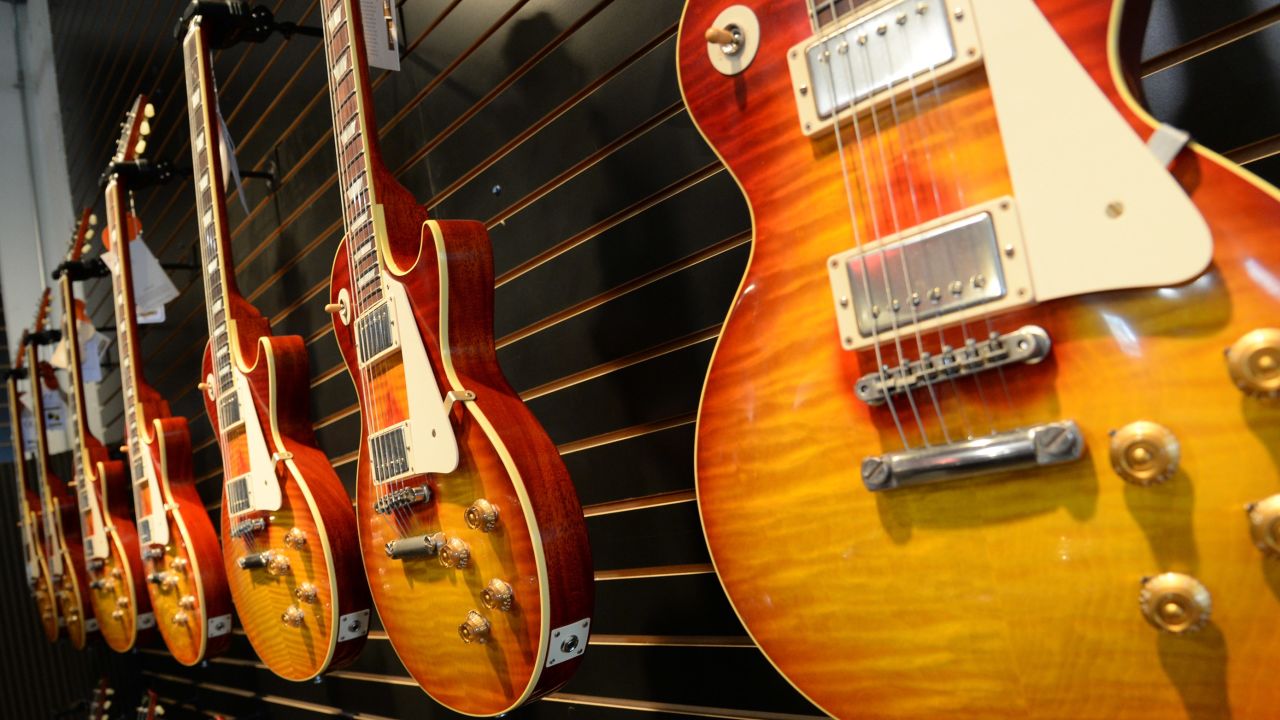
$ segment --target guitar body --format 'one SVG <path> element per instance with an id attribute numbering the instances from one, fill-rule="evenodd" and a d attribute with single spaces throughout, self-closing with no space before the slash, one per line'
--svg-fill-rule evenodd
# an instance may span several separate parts
<path id="1" fill-rule="evenodd" d="M 59 554 L 63 571 L 60 577 L 51 574 L 52 587 L 58 604 L 60 622 L 64 623 L 69 640 L 75 649 L 83 649 L 87 643 L 89 628 L 86 622 L 95 615 L 90 600 L 90 581 L 85 562 L 76 502 L 67 492 L 63 483 L 51 473 L 46 473 L 46 482 L 57 509 L 53 512 L 41 512 L 41 523 L 53 523 L 57 546 L 45 548 L 46 557 L 50 557 L 55 553 Z"/>
<path id="2" fill-rule="evenodd" d="M 992 320 L 1002 333 L 1034 321 L 1052 336 L 1053 350 L 1044 361 L 948 385 L 939 403 L 954 425 L 985 433 L 992 415 L 1006 428 L 1075 418 L 1088 448 L 1078 462 L 872 493 L 859 474 L 861 461 L 902 447 L 890 411 L 862 403 L 851 389 L 878 364 L 871 351 L 846 352 L 839 341 L 826 262 L 853 245 L 851 223 L 867 238 L 881 237 L 866 217 L 900 214 L 902 227 L 914 226 L 909 165 L 917 178 L 941 173 L 941 200 L 919 201 L 927 221 L 1013 192 L 990 89 L 982 68 L 945 82 L 923 112 L 879 113 L 879 134 L 893 150 L 950 135 L 932 171 L 917 156 L 881 167 L 875 156 L 852 190 L 862 219 L 851 221 L 838 151 L 831 138 L 809 140 L 800 131 L 786 53 L 813 34 L 804 2 L 746 0 L 763 29 L 755 63 L 731 78 L 711 69 L 704 34 L 728 1 L 690 0 L 681 25 L 678 59 L 682 89 L 694 120 L 739 182 L 753 210 L 753 255 L 714 352 L 698 418 L 696 458 L 699 507 L 714 565 L 740 618 L 767 656 L 796 687 L 828 713 L 841 718 L 1070 718 L 1271 717 L 1280 689 L 1265 668 L 1280 645 L 1280 566 L 1253 545 L 1244 506 L 1280 492 L 1280 405 L 1240 393 L 1229 376 L 1222 352 L 1248 332 L 1277 324 L 1280 208 L 1275 191 L 1196 145 L 1183 151 L 1171 169 L 1213 232 L 1213 263 L 1198 279 L 1172 288 L 1115 291 L 1049 301 Z M 1133 71 L 1147 8 L 1102 0 L 1036 0 L 1036 5 L 1133 132 L 1145 138 L 1154 127 L 1117 79 Z M 1181 468 L 1166 482 L 1145 487 L 1123 481 L 1109 463 L 1109 431 L 1146 418 L 1172 430 L 1181 442 Z M 1141 579 L 1169 571 L 1194 575 L 1212 594 L 1212 620 L 1198 631 L 1179 635 L 1158 632 L 1139 610 Z M 905 434 L 919 446 L 921 432 L 900 398 Z M 921 415 L 934 416 L 930 397 L 915 392 Z M 1026 103 L 1053 103 L 1052 86 Z M 926 427 L 935 443 L 942 441 L 936 423 Z"/>
<path id="3" fill-rule="evenodd" d="M 31 586 L 31 591 L 41 618 L 41 626 L 48 642 L 55 642 L 60 634 L 59 608 L 54 592 L 44 547 L 37 536 L 31 544 L 36 566 L 36 577 Z M 26 508 L 34 508 L 40 505 L 39 495 L 25 487 Z M 38 513 L 26 509 L 28 525 L 36 535 L 40 526 Z M 20 455 L 16 461 L 22 462 Z"/>
<path id="4" fill-rule="evenodd" d="M 102 510 L 109 552 L 99 565 L 86 555 L 85 561 L 89 580 L 89 597 L 104 640 L 112 650 L 122 653 L 132 650 L 141 636 L 146 637 L 145 631 L 154 626 L 149 597 L 142 587 L 145 581 L 128 488 L 127 471 L 121 462 L 107 459 L 106 449 L 94 440 L 87 438 L 91 453 L 96 459 L 96 484 L 105 497 L 95 498 Z"/>
<path id="5" fill-rule="evenodd" d="M 156 479 L 167 509 L 165 513 L 169 542 L 162 547 L 163 554 L 155 558 L 144 558 L 144 572 L 164 572 L 172 584 L 146 583 L 160 632 L 169 651 L 178 662 L 190 666 L 220 654 L 231 644 L 231 603 L 218 535 L 197 491 L 192 471 L 192 450 L 188 424 L 185 418 L 170 416 L 166 402 L 156 397 L 143 413 L 152 421 L 151 432 L 142 438 L 156 470 Z"/>
<path id="6" fill-rule="evenodd" d="M 241 298 L 234 314 L 240 349 L 251 348 L 255 356 L 234 361 L 235 371 L 246 381 L 253 403 L 242 405 L 241 413 L 256 412 L 270 454 L 283 458 L 273 469 L 281 485 L 282 506 L 271 514 L 264 530 L 248 538 L 233 538 L 230 533 L 233 523 L 224 482 L 221 527 L 224 566 L 231 595 L 241 623 L 255 651 L 272 671 L 287 679 L 301 681 L 347 664 L 361 651 L 367 635 L 363 632 L 340 642 L 339 618 L 368 610 L 368 593 L 359 576 L 354 514 L 350 500 L 326 456 L 317 448 L 309 413 L 309 373 L 305 344 L 298 336 L 271 337 L 265 321 Z M 234 435 L 223 449 L 228 479 L 249 471 L 247 432 Z M 267 550 L 287 559 L 287 569 L 276 575 L 264 569 L 246 570 L 239 567 L 238 558 Z M 228 442 L 219 429 L 215 401 L 205 392 L 206 410 L 220 442 Z M 297 627 L 284 622 L 282 614 L 293 606 L 301 609 L 305 617 Z M 285 543 L 285 535 L 296 527 L 307 541 L 298 548 Z M 314 601 L 303 600 L 296 593 L 304 583 L 315 588 Z M 213 376 L 211 345 L 204 356 L 204 377 Z"/>
<path id="7" fill-rule="evenodd" d="M 427 222 L 426 212 L 387 175 L 378 185 L 398 202 L 386 203 L 388 266 L 383 279 L 399 318 L 400 351 L 361 372 L 353 327 L 334 314 L 335 335 L 360 399 L 362 418 L 356 501 L 362 557 L 379 615 L 401 662 L 428 694 L 449 708 L 472 715 L 498 715 L 561 687 L 577 668 L 580 656 L 547 665 L 552 633 L 567 626 L 577 629 L 584 644 L 593 604 L 592 571 L 583 515 L 567 472 L 551 440 L 506 381 L 496 360 L 493 335 L 493 272 L 490 241 L 481 222 Z M 425 374 L 433 376 L 442 393 L 460 389 L 475 393 L 475 400 L 454 402 L 447 417 L 456 437 L 460 462 L 452 472 L 411 477 L 379 487 L 371 475 L 368 435 L 409 418 L 410 394 L 435 402 Z M 468 568 L 445 567 L 436 555 L 389 558 L 388 542 L 438 532 L 465 542 L 471 555 Z M 432 498 L 399 511 L 396 522 L 373 507 L 390 490 L 426 484 Z M 345 238 L 335 258 L 331 287 L 332 303 L 354 293 Z M 498 522 L 490 532 L 468 525 L 463 515 L 481 497 L 499 508 Z M 509 584 L 515 597 L 507 610 L 486 607 L 482 594 L 495 578 Z M 489 621 L 488 640 L 462 642 L 459 628 L 473 610 Z M 447 327 L 442 327 L 441 302 L 445 302 Z"/>

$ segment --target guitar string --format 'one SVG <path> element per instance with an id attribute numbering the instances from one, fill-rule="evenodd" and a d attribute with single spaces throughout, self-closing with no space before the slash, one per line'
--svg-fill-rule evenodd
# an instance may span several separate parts
<path id="1" fill-rule="evenodd" d="M 880 242 L 884 237 L 880 221 L 881 206 L 872 181 L 873 168 L 868 159 L 860 119 L 856 110 L 857 85 L 851 73 L 849 78 L 850 106 L 850 125 L 853 131 L 853 145 L 857 151 L 856 166 L 860 160 L 860 173 L 855 167 L 855 177 L 861 175 L 867 210 L 863 217 L 870 217 L 872 239 L 868 242 Z M 890 327 L 889 332 L 898 361 L 902 362 L 905 356 L 897 315 L 889 309 Z M 928 435 L 913 392 L 906 392 L 906 397 L 924 446 L 930 447 Z M 880 258 L 879 267 L 887 302 L 892 298 L 892 291 L 882 245 L 877 252 Z M 871 323 L 878 341 L 880 324 L 875 303 L 868 287 L 867 296 L 867 305 L 872 316 Z M 893 196 L 893 189 L 886 173 L 886 185 L 882 190 L 888 202 L 890 213 L 896 215 L 896 206 Z M 864 274 L 869 277 L 868 262 L 869 256 L 865 253 L 863 244 L 859 241 L 857 251 L 862 260 L 860 264 Z M 836 53 L 845 55 L 847 63 L 849 49 L 847 41 L 841 40 Z M 833 116 L 838 119 L 840 110 L 834 89 L 832 93 Z M 882 378 L 889 375 L 890 369 L 878 358 Z M 828 70 L 831 74 L 833 87 L 835 80 L 835 67 L 828 62 Z M 874 129 L 875 137 L 879 137 L 878 120 Z M 835 125 L 837 134 L 841 132 L 838 121 Z M 824 43 L 824 47 L 829 47 L 829 40 Z"/>
<path id="2" fill-rule="evenodd" d="M 870 113 L 884 181 L 885 194 L 888 199 L 893 235 L 900 238 L 902 233 L 894 191 L 895 184 L 891 164 L 885 150 L 885 140 L 880 128 L 879 115 L 880 109 L 872 101 Z M 895 325 L 895 337 L 900 335 L 897 324 L 898 302 L 893 296 L 889 273 L 886 247 L 883 242 L 875 249 L 880 257 L 881 272 L 884 276 L 887 308 Z M 925 374 L 925 385 L 937 415 L 945 444 L 951 444 L 950 433 L 932 382 Z M 916 303 L 912 297 L 905 298 L 911 309 L 911 324 L 919 357 L 923 358 L 925 353 Z M 904 166 L 911 204 L 915 212 L 916 226 L 920 223 L 918 201 L 905 145 L 902 145 Z M 885 43 L 889 74 L 883 89 L 890 92 L 895 72 L 889 32 L 886 28 Z M 910 291 L 913 285 L 904 247 L 897 253 L 906 289 Z M 868 75 L 872 69 L 872 62 L 867 43 L 859 42 Z M 889 95 L 895 127 L 901 129 L 894 95 L 891 91 Z M 845 58 L 852 84 L 854 72 L 851 54 L 846 50 Z M 899 342 L 899 363 L 904 372 L 908 362 Z M 851 87 L 851 106 L 856 107 L 857 92 Z M 870 98 L 874 98 L 879 89 L 872 86 Z M 924 433 L 924 443 L 927 448 L 930 444 L 928 436 Z M 910 397 L 916 390 L 909 386 L 906 390 Z"/>
<path id="3" fill-rule="evenodd" d="M 850 216 L 851 226 L 856 252 L 862 254 L 861 228 L 858 219 L 852 184 L 850 179 L 844 151 L 843 133 L 840 127 L 840 114 L 834 106 L 834 99 L 836 95 L 834 72 L 830 70 L 830 39 L 822 41 L 823 54 L 828 66 L 828 88 L 833 101 L 833 131 L 842 178 L 846 205 Z M 876 370 L 883 384 L 887 383 L 884 369 L 883 354 L 880 342 L 879 324 L 873 321 L 872 326 L 873 349 L 876 362 Z M 899 417 L 895 404 L 890 396 L 886 396 L 886 403 L 895 427 L 905 449 L 910 447 L 905 430 Z M 863 294 L 867 307 L 871 306 L 870 278 L 864 261 L 860 266 Z M 817 17 L 812 5 L 812 0 L 806 0 L 810 8 L 812 22 L 817 23 Z"/>
<path id="4" fill-rule="evenodd" d="M 930 116 L 923 112 L 917 91 L 916 82 L 909 80 L 908 84 L 914 117 L 921 130 L 923 152 L 937 218 L 947 214 L 944 208 L 940 186 L 932 151 L 933 139 L 937 134 L 945 134 L 945 141 L 950 141 L 949 131 L 941 129 L 934 123 L 931 129 Z M 969 420 L 965 398 L 954 375 L 950 373 L 945 373 L 956 400 L 956 404 L 966 439 L 974 439 L 973 427 Z M 957 266 L 951 243 L 940 243 L 947 258 L 947 266 L 953 268 Z M 943 323 L 938 323 L 936 330 L 940 353 L 945 351 L 947 344 Z M 960 312 L 959 326 L 966 345 L 969 338 L 966 312 Z M 903 36 L 907 57 L 913 57 L 910 33 L 904 31 Z M 934 78 L 936 88 L 936 63 L 930 59 L 928 71 Z"/>
<path id="5" fill-rule="evenodd" d="M 367 412 L 368 420 L 362 420 L 365 430 L 381 427 L 383 413 L 374 383 L 374 369 L 361 363 L 358 319 L 365 315 L 364 296 L 359 286 L 355 252 L 361 228 L 372 219 L 370 208 L 365 204 L 367 219 L 356 226 L 353 221 L 359 206 L 358 199 L 368 198 L 370 178 L 368 171 L 368 159 L 363 140 L 352 162 L 360 161 L 365 178 L 364 185 L 356 199 L 349 196 L 348 162 L 341 135 L 349 123 L 358 122 L 359 104 L 359 87 L 355 44 L 352 40 L 352 10 L 344 0 L 340 1 L 333 6 L 343 14 L 341 22 L 333 26 L 329 17 L 325 18 L 325 49 L 331 69 L 342 54 L 346 53 L 348 67 L 341 77 L 334 76 L 330 70 L 331 104 L 337 161 L 343 208 L 348 230 L 346 247 L 354 313 L 351 318 L 356 355 L 355 360 L 364 391 L 361 401 L 363 416 Z M 373 486 L 376 506 L 398 488 L 394 482 L 378 482 L 377 463 L 370 440 L 366 436 L 364 449 L 368 457 L 370 480 Z M 412 513 L 393 507 L 388 519 L 400 539 L 406 537 L 412 524 Z M 342 85 L 349 77 L 352 89 L 348 98 L 341 97 Z M 374 271 L 379 274 L 376 241 L 374 237 Z M 336 39 L 342 41 L 343 49 L 334 54 L 333 44 Z M 343 107 L 350 105 L 349 117 L 343 117 Z M 346 38 L 336 35 L 340 29 Z"/>

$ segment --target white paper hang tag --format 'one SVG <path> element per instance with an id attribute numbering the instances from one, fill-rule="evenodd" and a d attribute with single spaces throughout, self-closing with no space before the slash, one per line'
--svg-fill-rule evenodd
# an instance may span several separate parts
<path id="1" fill-rule="evenodd" d="M 140 324 L 160 322 L 164 319 L 163 308 L 165 304 L 178 296 L 178 292 L 142 238 L 136 238 L 130 242 L 131 267 L 137 320 Z M 111 251 L 104 251 L 101 256 L 112 272 L 118 271 L 116 256 Z M 154 318 L 156 311 L 160 311 L 158 319 L 143 319 Z"/>
<path id="2" fill-rule="evenodd" d="M 24 407 L 21 412 L 21 422 L 23 437 L 24 452 L 33 452 L 37 451 L 33 415 L 28 409 Z"/>
<path id="3" fill-rule="evenodd" d="M 96 332 L 82 342 L 81 359 L 81 379 L 83 383 L 98 383 L 102 381 L 102 373 L 101 358 L 106 346 L 106 338 L 101 334 Z"/>
<path id="4" fill-rule="evenodd" d="M 392 0 L 360 0 L 363 30 L 368 66 L 393 71 L 400 71 L 399 40 L 399 24 L 396 17 L 397 3 Z"/>
<path id="5" fill-rule="evenodd" d="M 57 390 L 49 390 L 45 389 L 43 395 L 44 410 L 46 430 L 62 430 L 64 426 L 65 404 L 61 393 Z"/>
<path id="6" fill-rule="evenodd" d="M 247 216 L 251 213 L 248 206 L 241 177 L 239 172 L 235 146 L 222 115 L 219 106 L 216 112 L 219 124 L 220 152 L 220 159 L 223 169 L 223 184 L 224 188 L 228 187 L 231 179 L 234 179 L 238 197 Z"/>
<path id="7" fill-rule="evenodd" d="M 55 368 L 61 370 L 67 370 L 70 364 L 68 348 L 68 344 L 64 335 L 57 343 L 49 359 L 49 363 Z"/>

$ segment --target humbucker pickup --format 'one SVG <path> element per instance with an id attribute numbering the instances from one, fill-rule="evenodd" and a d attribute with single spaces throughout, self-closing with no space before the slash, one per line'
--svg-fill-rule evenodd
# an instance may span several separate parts
<path id="1" fill-rule="evenodd" d="M 404 422 L 371 436 L 369 441 L 374 479 L 376 483 L 384 483 L 413 473 L 409 457 L 410 448 L 408 422 Z"/>
<path id="2" fill-rule="evenodd" d="M 150 517 L 144 517 L 138 522 L 139 541 L 143 544 L 149 544 L 152 539 Z"/>
<path id="3" fill-rule="evenodd" d="M 230 392 L 219 401 L 219 420 L 222 425 L 223 431 L 238 424 L 241 420 L 240 407 L 237 394 L 234 392 Z"/>
<path id="4" fill-rule="evenodd" d="M 364 313 L 356 320 L 356 333 L 360 364 L 363 367 L 377 360 L 383 355 L 398 346 L 398 339 L 390 305 L 385 300 Z"/>
<path id="5" fill-rule="evenodd" d="M 227 493 L 229 505 L 229 514 L 235 514 L 244 512 L 250 509 L 250 502 L 248 486 L 249 476 L 244 475 L 228 481 L 227 488 Z"/>

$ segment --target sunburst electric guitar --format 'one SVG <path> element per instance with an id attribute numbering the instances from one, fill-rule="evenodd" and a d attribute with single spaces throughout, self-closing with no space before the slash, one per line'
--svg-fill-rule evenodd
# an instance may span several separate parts
<path id="1" fill-rule="evenodd" d="M 216 89 L 208 43 L 199 15 L 188 24 L 183 42 L 197 215 L 210 336 L 203 367 L 205 405 L 221 449 L 225 476 L 221 528 L 226 573 L 237 613 L 255 650 L 271 670 L 289 680 L 306 680 L 355 658 L 367 638 L 370 607 L 367 587 L 360 575 L 355 518 L 350 497 L 316 442 L 309 414 L 308 358 L 302 337 L 272 337 L 268 321 L 237 290 L 226 211 Z"/>
<path id="2" fill-rule="evenodd" d="M 67 491 L 66 484 L 52 472 L 47 433 L 44 396 L 44 390 L 59 391 L 57 378 L 51 365 L 39 359 L 39 347 L 56 341 L 46 328 L 48 312 L 52 297 L 51 291 L 47 289 L 43 292 L 32 331 L 24 334 L 27 373 L 29 384 L 32 431 L 35 437 L 35 469 L 40 498 L 40 519 L 45 555 L 49 565 L 50 581 L 57 606 L 58 619 L 74 649 L 84 649 L 91 633 L 99 628 L 90 603 L 90 581 L 86 570 L 80 525 L 75 500 Z M 87 222 L 87 212 L 81 222 Z"/>
<path id="3" fill-rule="evenodd" d="M 1261 717 L 1273 715 L 1280 689 L 1264 667 L 1280 645 L 1280 593 L 1274 556 L 1280 548 L 1280 408 L 1273 399 L 1280 388 L 1280 207 L 1276 190 L 1150 117 L 1134 100 L 1131 86 L 1149 3 L 1076 0 L 745 1 L 695 0 L 687 3 L 678 42 L 679 79 L 692 116 L 742 186 L 754 219 L 754 252 L 711 362 L 698 419 L 696 459 L 699 508 L 714 564 L 737 612 L 768 657 L 810 699 L 837 717 L 949 718 L 1056 717 Z"/>
<path id="4" fill-rule="evenodd" d="M 55 642 L 60 634 L 60 616 L 44 544 L 40 537 L 40 520 L 38 509 L 41 503 L 39 494 L 30 489 L 28 482 L 24 432 L 21 420 L 23 408 L 17 382 L 28 375 L 24 348 L 27 342 L 27 332 L 23 331 L 15 363 L 5 377 L 9 400 L 10 422 L 17 491 L 17 504 L 25 570 L 29 590 L 35 602 L 43 632 L 50 642 Z"/>
<path id="5" fill-rule="evenodd" d="M 141 635 L 155 625 L 149 598 L 142 585 L 144 576 L 132 511 L 127 470 L 121 461 L 109 458 L 107 449 L 92 433 L 89 427 L 79 339 L 79 325 L 91 324 L 84 311 L 83 301 L 75 297 L 73 273 L 64 269 L 79 262 L 88 243 L 90 226 L 97 219 L 86 212 L 67 257 L 67 266 L 57 274 L 63 313 L 62 335 L 67 351 L 70 402 L 68 406 L 72 431 L 75 484 L 86 570 L 89 580 L 88 595 L 103 638 L 110 648 L 120 653 L 132 650 Z"/>
<path id="6" fill-rule="evenodd" d="M 410 673 L 435 700 L 461 713 L 494 716 L 560 687 L 574 672 L 587 643 L 593 598 L 591 566 L 582 511 L 564 465 L 544 430 L 508 385 L 496 361 L 493 336 L 493 272 L 490 241 L 481 222 L 434 221 L 383 165 L 378 143 L 359 5 L 351 0 L 321 0 L 345 233 L 334 263 L 330 304 L 337 340 L 359 396 L 362 420 L 357 479 L 357 507 L 361 548 L 373 596 L 391 643 Z"/>
<path id="7" fill-rule="evenodd" d="M 189 666 L 221 653 L 230 644 L 232 624 L 231 603 L 217 533 L 197 491 L 193 474 L 192 447 L 187 419 L 173 415 L 166 400 L 151 387 L 144 378 L 130 242 L 142 233 L 131 209 L 128 164 L 135 162 L 151 130 L 152 106 L 140 95 L 126 117 L 105 190 L 108 230 L 103 243 L 114 252 L 116 263 L 111 267 L 117 339 L 125 412 L 126 452 L 132 486 L 140 549 L 147 589 L 161 635 L 175 660 Z"/>

